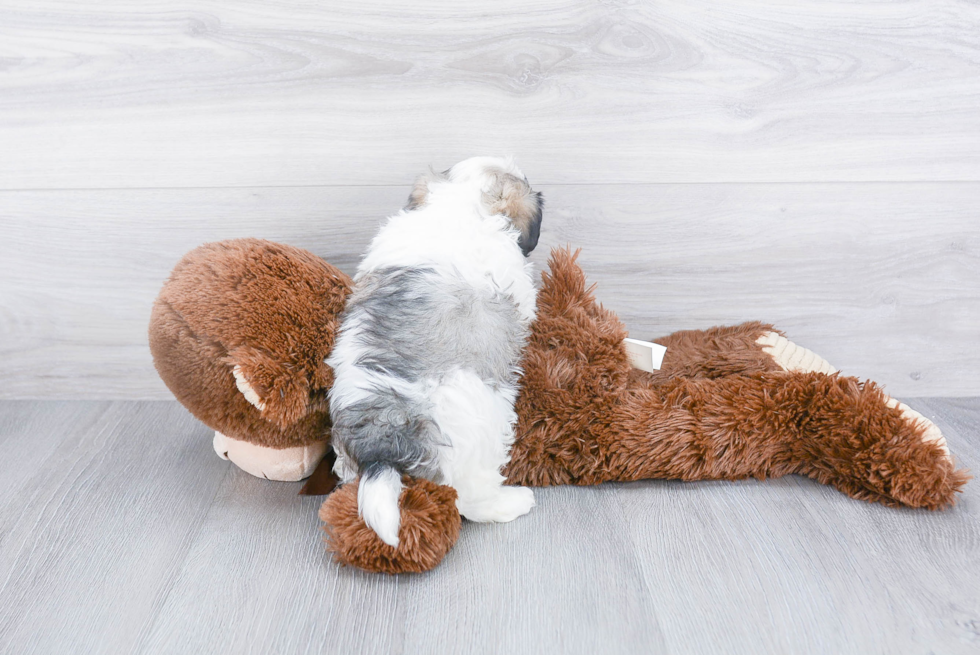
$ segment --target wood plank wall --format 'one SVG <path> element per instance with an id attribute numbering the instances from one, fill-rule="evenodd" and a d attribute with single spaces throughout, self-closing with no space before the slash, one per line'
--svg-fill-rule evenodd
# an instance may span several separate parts
<path id="1" fill-rule="evenodd" d="M 102 2 L 95 7 L 45 0 L 0 3 L 0 398 L 170 398 L 152 368 L 144 334 L 150 305 L 166 274 L 182 253 L 204 241 L 255 235 L 309 248 L 349 272 L 382 218 L 402 206 L 413 177 L 430 165 L 441 169 L 471 154 L 512 153 L 548 200 L 539 264 L 553 245 L 576 245 L 605 305 L 618 311 L 636 337 L 756 318 L 771 321 L 848 373 L 877 379 L 897 396 L 980 395 L 980 92 L 980 5 L 953 1 L 771 3 L 506 1 L 461 3 L 368 1 Z"/>

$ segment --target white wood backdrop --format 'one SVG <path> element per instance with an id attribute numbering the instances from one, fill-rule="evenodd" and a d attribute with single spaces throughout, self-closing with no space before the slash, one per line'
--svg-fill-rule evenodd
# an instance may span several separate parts
<path id="1" fill-rule="evenodd" d="M 896 395 L 980 395 L 980 92 L 980 5 L 968 2 L 830 2 L 650 3 L 535 0 L 457 3 L 368 1 L 100 2 L 96 7 L 48 0 L 0 1 L 0 398 L 168 398 L 150 363 L 145 334 L 149 308 L 163 278 L 182 253 L 206 240 L 258 235 L 307 247 L 349 271 L 381 218 L 401 206 L 413 177 L 430 164 L 443 168 L 470 154 L 513 153 L 548 200 L 542 249 L 562 242 L 584 247 L 582 260 L 605 304 L 621 314 L 636 337 L 749 319 L 772 321 L 849 373 L 880 380 Z"/>

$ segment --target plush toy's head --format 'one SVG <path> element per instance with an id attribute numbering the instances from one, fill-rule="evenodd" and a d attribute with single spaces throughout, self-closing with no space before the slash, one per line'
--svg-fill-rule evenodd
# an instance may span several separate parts
<path id="1" fill-rule="evenodd" d="M 245 239 L 206 244 L 190 252 L 177 264 L 154 304 L 148 336 L 157 371 L 174 395 L 202 422 L 227 437 L 264 448 L 287 449 L 319 443 L 321 455 L 330 434 L 327 394 L 333 380 L 332 370 L 323 362 L 332 347 L 339 317 L 352 285 L 347 275 L 305 250 L 256 239 Z"/>

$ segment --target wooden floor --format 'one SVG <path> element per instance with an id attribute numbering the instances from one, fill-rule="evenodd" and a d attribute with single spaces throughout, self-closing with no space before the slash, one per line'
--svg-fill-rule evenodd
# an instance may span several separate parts
<path id="1" fill-rule="evenodd" d="M 538 490 L 538 505 L 529 516 L 501 526 L 466 523 L 459 541 L 440 567 L 425 575 L 389 577 L 338 567 L 324 555 L 316 512 L 319 500 L 296 496 L 299 485 L 255 479 L 212 453 L 208 431 L 174 402 L 4 401 L 0 405 L 0 653 L 528 653 L 832 653 L 861 655 L 911 653 L 974 654 L 980 651 L 980 485 L 971 482 L 955 508 L 941 513 L 890 509 L 853 500 L 801 477 L 730 483 L 649 482 Z M 980 471 L 980 398 L 908 400 L 943 429 L 955 456 L 964 466 Z"/>
<path id="2" fill-rule="evenodd" d="M 645 653 L 980 653 L 980 490 L 972 483 L 956 509 L 934 514 L 869 506 L 801 478 L 724 485 L 659 482 L 541 490 L 533 514 L 508 525 L 468 525 L 442 567 L 426 575 L 390 579 L 335 567 L 323 553 L 314 499 L 296 497 L 297 486 L 253 479 L 211 453 L 209 432 L 177 405 L 153 369 L 145 332 L 153 299 L 181 254 L 205 241 L 252 236 L 304 246 L 350 273 L 380 222 L 403 205 L 415 175 L 478 154 L 513 154 L 547 202 L 537 265 L 559 244 L 585 248 L 580 260 L 602 300 L 638 338 L 747 320 L 770 321 L 850 375 L 874 379 L 940 423 L 962 464 L 980 471 L 980 9 L 971 0 L 662 2 L 571 0 L 103 0 L 8 0 L 0 5 L 0 653 Z"/>

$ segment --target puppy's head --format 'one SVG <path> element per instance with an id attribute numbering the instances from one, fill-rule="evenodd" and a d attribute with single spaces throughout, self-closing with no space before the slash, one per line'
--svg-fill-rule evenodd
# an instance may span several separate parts
<path id="1" fill-rule="evenodd" d="M 488 215 L 504 215 L 519 233 L 518 243 L 524 255 L 528 255 L 536 246 L 539 238 L 543 207 L 542 193 L 532 190 L 526 178 L 511 158 L 476 157 L 462 161 L 443 173 L 430 172 L 417 180 L 410 195 L 407 210 L 417 209 L 425 205 L 442 190 L 448 191 L 451 186 L 455 191 L 464 190 L 470 191 L 483 212 Z"/>

